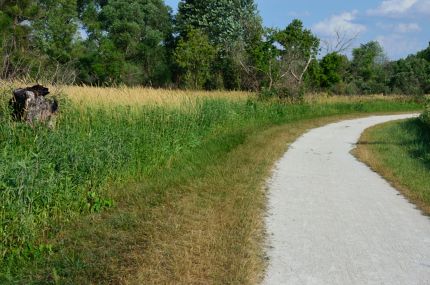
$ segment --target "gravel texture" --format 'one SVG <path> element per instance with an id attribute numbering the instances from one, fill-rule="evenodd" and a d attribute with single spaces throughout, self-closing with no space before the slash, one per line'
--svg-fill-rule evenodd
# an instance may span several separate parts
<path id="1" fill-rule="evenodd" d="M 278 163 L 269 185 L 268 215 L 266 219 L 269 265 L 263 284 L 303 284 L 350 285 L 377 284 L 398 285 L 430 284 L 430 219 L 422 214 L 382 178 L 350 154 L 361 133 L 367 128 L 380 123 L 410 117 L 416 115 L 395 115 L 391 116 L 377 116 L 340 122 L 311 130 L 290 146 L 288 151 Z"/>

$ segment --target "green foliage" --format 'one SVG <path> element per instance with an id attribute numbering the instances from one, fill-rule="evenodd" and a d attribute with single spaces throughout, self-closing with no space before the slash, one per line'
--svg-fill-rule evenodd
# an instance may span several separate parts
<path id="1" fill-rule="evenodd" d="M 257 13 L 256 6 L 253 0 L 237 1 L 239 0 L 182 0 L 179 4 L 177 19 L 177 28 L 184 38 L 187 34 L 190 27 L 200 30 L 207 34 L 212 44 L 221 46 L 224 51 L 234 43 L 239 41 L 246 44 L 250 42 L 256 34 L 258 35 L 261 29 L 261 20 Z"/>
<path id="2" fill-rule="evenodd" d="M 421 115 L 420 118 L 421 121 L 429 127 L 430 130 L 430 102 L 428 102 L 425 110 Z"/>
<path id="3" fill-rule="evenodd" d="M 304 76 L 304 83 L 307 91 L 310 92 L 318 92 L 322 90 L 321 86 L 322 72 L 320 64 L 321 63 L 317 60 L 312 60 L 307 71 Z"/>
<path id="4" fill-rule="evenodd" d="M 121 83 L 121 78 L 124 72 L 125 59 L 123 54 L 117 49 L 112 41 L 106 38 L 102 38 L 98 47 L 91 44 L 89 46 L 81 56 L 77 65 L 79 72 L 79 80 L 85 83 L 94 83 L 100 85 L 109 85 L 117 83 Z"/>
<path id="5" fill-rule="evenodd" d="M 372 41 L 354 49 L 352 61 L 341 55 L 329 54 L 318 60 L 319 40 L 310 30 L 304 28 L 302 21 L 295 19 L 284 29 L 264 29 L 254 0 L 180 0 L 176 17 L 172 17 L 172 10 L 161 0 L 25 0 L 17 1 L 5 0 L 0 2 L 0 79 L 32 78 L 38 81 L 51 81 L 62 84 L 79 83 L 102 85 L 113 85 L 117 84 L 191 88 L 249 90 L 278 89 L 273 93 L 283 97 L 298 97 L 306 91 L 322 91 L 344 94 L 396 93 L 416 95 L 430 93 L 430 47 L 398 61 L 388 61 L 379 43 Z M 205 37 L 203 43 L 212 46 L 207 52 L 188 41 L 197 35 L 188 33 L 198 29 Z M 186 49 L 198 52 L 196 60 L 186 54 Z M 204 62 L 201 70 L 191 71 L 196 62 Z M 202 59 L 205 54 L 210 56 L 206 60 Z"/>
<path id="6" fill-rule="evenodd" d="M 266 62 L 256 61 L 262 65 L 254 67 L 263 73 L 265 77 L 266 86 L 269 90 L 276 89 L 274 93 L 282 97 L 292 97 L 300 100 L 304 95 L 306 86 L 304 83 L 306 73 L 313 60 L 315 60 L 318 53 L 319 45 L 319 39 L 309 30 L 304 28 L 303 23 L 299 20 L 295 19 L 283 30 L 268 29 L 265 36 L 266 42 L 259 47 L 257 55 L 259 59 L 267 60 Z"/>
<path id="7" fill-rule="evenodd" d="M 430 93 L 430 62 L 420 57 L 416 56 L 410 56 L 405 59 L 401 59 L 391 64 L 392 70 L 392 74 L 389 82 L 391 89 L 394 93 L 406 94 L 415 95 L 420 95 L 426 93 Z"/>
<path id="8" fill-rule="evenodd" d="M 323 57 L 320 63 L 321 73 L 321 87 L 326 88 L 331 88 L 337 84 L 342 82 L 344 79 L 348 65 L 348 59 L 346 56 L 335 53 L 330 53 Z"/>
<path id="9" fill-rule="evenodd" d="M 39 0 L 38 6 L 40 11 L 38 19 L 35 20 L 33 24 L 34 28 L 35 42 L 38 48 L 41 52 L 59 63 L 64 64 L 75 59 L 73 53 L 74 45 L 74 41 L 77 36 L 78 29 L 76 0 Z"/>
<path id="10" fill-rule="evenodd" d="M 216 54 L 216 49 L 210 44 L 207 36 L 199 30 L 192 29 L 187 34 L 187 39 L 183 39 L 179 40 L 174 56 L 176 63 L 182 70 L 184 78 L 182 80 L 184 87 L 194 89 L 202 89 L 207 82 L 211 77 L 211 70 Z"/>
<path id="11" fill-rule="evenodd" d="M 1 38 L 2 42 L 7 41 L 11 44 L 10 45 L 17 49 L 23 49 L 28 47 L 28 38 L 31 28 L 28 24 L 22 24 L 33 19 L 37 16 L 38 12 L 38 6 L 36 2 L 31 0 L 27 0 L 15 1 L 5 0 L 0 2 L 0 33 L 2 36 Z"/>
<path id="12" fill-rule="evenodd" d="M 261 19 L 258 14 L 256 6 L 253 0 L 247 0 L 243 1 L 235 0 L 223 0 L 219 1 L 209 0 L 198 1 L 190 0 L 182 0 L 179 4 L 178 13 L 176 17 L 176 27 L 179 33 L 179 40 L 188 39 L 188 31 L 196 29 L 207 35 L 210 43 L 217 48 L 216 62 L 212 67 L 212 78 L 206 86 L 209 89 L 238 89 L 242 88 L 249 89 L 249 83 L 238 60 L 243 60 L 247 58 L 252 45 L 261 40 L 262 30 Z"/>
<path id="13" fill-rule="evenodd" d="M 255 90 L 258 91 L 265 88 L 272 89 L 274 79 L 279 71 L 279 63 L 277 59 L 279 55 L 279 51 L 275 44 L 275 35 L 277 31 L 273 29 L 265 29 L 264 34 L 261 40 L 255 41 L 249 49 L 247 57 L 243 60 L 246 67 L 247 76 L 251 81 L 249 85 Z"/>
<path id="14" fill-rule="evenodd" d="M 282 48 L 280 52 L 282 56 L 288 55 L 293 57 L 307 60 L 309 58 L 315 58 L 318 53 L 319 45 L 319 39 L 309 30 L 304 28 L 303 24 L 299 19 L 294 19 L 285 29 L 277 32 L 274 37 L 276 42 L 280 44 Z"/>
<path id="15" fill-rule="evenodd" d="M 379 43 L 375 41 L 360 45 L 360 47 L 353 50 L 353 58 L 351 64 L 351 74 L 352 74 L 354 83 L 362 93 L 367 94 L 382 93 L 386 93 L 386 81 L 384 68 L 387 62 L 387 60 L 383 50 Z"/>
<path id="16" fill-rule="evenodd" d="M 109 82 L 113 83 L 118 82 L 133 85 L 143 84 L 148 85 L 161 85 L 170 79 L 167 58 L 166 42 L 172 31 L 172 22 L 169 8 L 160 0 L 141 0 L 137 1 L 123 0 L 114 0 L 106 2 L 99 10 L 97 5 L 91 2 L 86 6 L 81 15 L 84 22 L 88 23 L 89 37 L 87 41 L 87 50 L 81 60 L 80 64 L 83 66 L 82 81 L 95 79 L 99 83 Z M 98 21 L 92 20 L 96 16 Z"/>
<path id="17" fill-rule="evenodd" d="M 0 74 L 0 78 L 7 78 L 17 76 L 25 76 L 30 70 L 26 67 L 32 63 L 31 53 L 28 53 L 30 46 L 29 40 L 31 32 L 31 27 L 29 24 L 38 14 L 38 4 L 31 0 L 13 1 L 8 0 L 6 1 L 0 1 Z"/>
<path id="18" fill-rule="evenodd" d="M 353 58 L 352 63 L 353 69 L 357 75 L 359 77 L 366 81 L 373 79 L 375 76 L 376 70 L 378 66 L 383 63 L 385 58 L 383 50 L 379 43 L 375 41 L 370 42 L 362 45 L 358 48 L 353 49 Z"/>
<path id="19" fill-rule="evenodd" d="M 429 46 L 425 49 L 417 53 L 417 57 L 424 59 L 429 62 L 430 62 L 430 43 L 429 41 Z"/>
<path id="20" fill-rule="evenodd" d="M 89 191 L 87 195 L 87 210 L 92 213 L 95 213 L 100 212 L 105 209 L 113 207 L 114 203 L 112 199 L 104 199 L 100 198 L 96 191 Z"/>

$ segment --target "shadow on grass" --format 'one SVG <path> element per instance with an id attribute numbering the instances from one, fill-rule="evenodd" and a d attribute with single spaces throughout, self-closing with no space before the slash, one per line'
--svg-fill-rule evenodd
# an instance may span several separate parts
<path id="1" fill-rule="evenodd" d="M 404 137 L 402 138 L 398 138 L 388 137 L 384 139 L 374 140 L 369 140 L 358 142 L 357 145 L 370 145 L 383 147 L 384 146 L 392 146 L 401 147 L 407 150 L 407 154 L 412 158 L 420 162 L 425 167 L 430 170 L 430 129 L 427 125 L 420 121 L 417 117 L 416 119 L 412 119 L 400 122 L 402 123 L 392 125 L 391 128 L 397 128 L 401 129 L 401 133 L 402 135 L 406 134 L 409 138 Z"/>

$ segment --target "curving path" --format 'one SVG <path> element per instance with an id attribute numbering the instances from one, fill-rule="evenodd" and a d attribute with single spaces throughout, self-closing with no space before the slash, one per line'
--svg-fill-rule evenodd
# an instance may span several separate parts
<path id="1" fill-rule="evenodd" d="M 374 125 L 392 120 L 407 118 L 414 115 L 395 115 L 393 116 L 380 116 L 346 121 L 329 125 L 310 131 L 297 140 L 279 162 L 269 185 L 269 208 L 266 223 L 269 242 L 268 256 L 270 262 L 263 284 L 280 284 L 367 285 L 371 284 L 402 285 L 430 285 L 430 218 L 424 216 L 383 179 L 363 164 L 355 159 L 350 153 L 359 137 L 365 129 Z"/>

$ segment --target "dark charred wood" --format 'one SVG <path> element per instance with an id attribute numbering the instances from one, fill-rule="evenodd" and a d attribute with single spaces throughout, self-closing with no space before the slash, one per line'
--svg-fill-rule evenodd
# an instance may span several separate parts
<path id="1" fill-rule="evenodd" d="M 20 121 L 24 121 L 32 124 L 36 122 L 49 122 L 52 118 L 58 111 L 58 103 L 55 99 L 53 100 L 45 99 L 47 98 L 43 97 L 49 94 L 49 89 L 40 85 L 36 85 L 31 87 L 17 89 L 13 91 L 13 98 L 9 101 L 12 111 L 12 115 L 14 120 Z"/>

